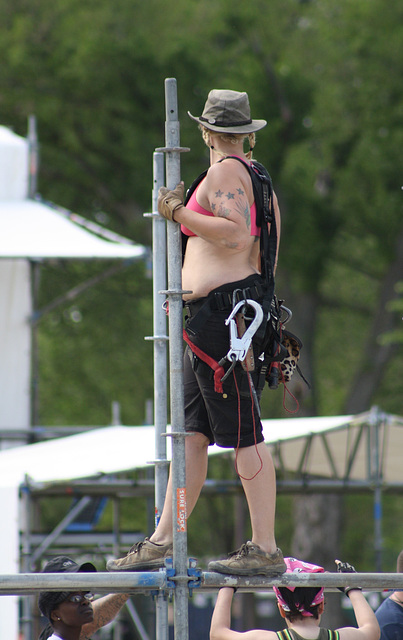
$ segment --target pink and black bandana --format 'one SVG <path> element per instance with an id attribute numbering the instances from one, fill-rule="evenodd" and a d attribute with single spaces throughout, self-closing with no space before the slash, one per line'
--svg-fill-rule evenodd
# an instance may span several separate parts
<path id="1" fill-rule="evenodd" d="M 284 558 L 287 568 L 285 573 L 320 573 L 324 572 L 324 568 L 307 562 L 301 561 L 293 557 Z M 287 612 L 291 612 L 289 607 L 283 598 L 278 588 L 274 586 L 272 586 L 278 601 L 282 607 Z M 322 587 L 315 596 L 310 606 L 316 606 L 324 600 L 324 588 Z M 305 611 L 302 606 L 297 602 L 294 603 L 299 612 L 304 616 L 312 616 L 312 613 Z M 287 586 L 286 588 L 293 592 L 294 592 L 296 587 L 292 586 Z"/>

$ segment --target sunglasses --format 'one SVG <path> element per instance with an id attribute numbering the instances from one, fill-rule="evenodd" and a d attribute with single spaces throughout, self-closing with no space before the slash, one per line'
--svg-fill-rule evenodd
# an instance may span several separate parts
<path id="1" fill-rule="evenodd" d="M 68 597 L 66 601 L 71 602 L 77 604 L 81 603 L 85 601 L 91 602 L 93 600 L 94 596 L 92 593 L 88 592 L 89 593 L 81 594 L 74 594 Z"/>

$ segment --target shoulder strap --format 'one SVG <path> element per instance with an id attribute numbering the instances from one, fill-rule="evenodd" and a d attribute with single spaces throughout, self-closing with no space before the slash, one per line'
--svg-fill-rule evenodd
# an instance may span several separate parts
<path id="1" fill-rule="evenodd" d="M 278 636 L 280 640 L 293 640 L 293 637 L 288 629 L 283 629 L 285 630 L 277 631 L 277 636 Z"/>
<path id="2" fill-rule="evenodd" d="M 197 187 L 207 174 L 207 170 L 205 170 L 195 179 L 187 191 L 184 201 L 185 207 L 191 196 Z M 182 264 L 184 259 L 188 237 L 183 233 L 181 234 L 182 240 Z"/>
<path id="3" fill-rule="evenodd" d="M 184 200 L 184 204 L 185 206 L 188 202 L 191 196 L 197 187 L 204 178 L 206 175 L 208 170 L 205 170 L 194 180 L 189 188 L 186 193 L 186 195 Z"/>
<path id="4" fill-rule="evenodd" d="M 261 256 L 262 274 L 268 284 L 274 283 L 274 268 L 277 249 L 277 234 L 276 221 L 274 213 L 272 180 L 265 167 L 260 163 L 254 161 L 250 164 L 237 156 L 228 156 L 218 162 L 221 162 L 228 158 L 232 158 L 237 160 L 243 164 L 248 171 L 251 178 L 256 206 L 256 211 L 257 217 L 256 221 L 257 225 L 261 227 Z M 267 228 L 270 222 L 270 234 Z"/>
<path id="5" fill-rule="evenodd" d="M 328 640 L 339 640 L 339 633 L 338 631 L 328 630 Z"/>
<path id="6" fill-rule="evenodd" d="M 262 304 L 265 317 L 267 317 L 270 310 L 275 288 L 274 271 L 275 261 L 277 249 L 277 232 L 273 201 L 273 190 L 271 177 L 263 165 L 255 161 L 250 164 L 236 156 L 227 156 L 227 158 L 233 158 L 242 163 L 248 171 L 251 178 L 256 206 L 257 223 L 261 228 L 260 256 L 261 260 L 261 271 L 267 287 L 267 291 Z M 256 335 L 257 340 L 262 340 L 267 325 L 263 322 Z M 268 226 L 270 222 L 270 233 Z M 220 162 L 226 159 L 224 157 Z"/>

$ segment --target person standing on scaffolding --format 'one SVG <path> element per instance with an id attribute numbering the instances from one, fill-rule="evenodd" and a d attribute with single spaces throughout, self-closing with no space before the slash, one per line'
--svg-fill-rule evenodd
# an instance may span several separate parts
<path id="1" fill-rule="evenodd" d="M 180 224 L 186 243 L 182 274 L 182 289 L 192 292 L 183 297 L 187 315 L 185 328 L 187 345 L 184 357 L 185 430 L 193 434 L 186 439 L 186 467 L 187 511 L 189 516 L 197 501 L 207 475 L 208 446 L 212 444 L 236 450 L 236 467 L 248 502 L 253 538 L 226 559 L 210 562 L 209 570 L 232 575 L 271 575 L 284 573 L 286 567 L 281 550 L 276 547 L 275 530 L 276 475 L 270 452 L 264 443 L 257 390 L 259 349 L 253 342 L 243 363 L 226 361 L 225 370 L 218 369 L 219 379 L 214 374 L 231 347 L 229 329 L 225 321 L 240 300 L 262 301 L 266 285 L 260 273 L 260 229 L 256 223 L 256 207 L 251 177 L 245 164 L 249 164 L 255 142 L 255 132 L 263 128 L 268 122 L 251 118 L 248 95 L 237 91 L 213 89 L 209 94 L 201 117 L 189 116 L 199 124 L 204 141 L 210 150 L 210 167 L 185 206 L 183 182 L 172 191 L 164 187 L 159 190 L 158 211 L 164 217 Z M 136 544 L 124 558 L 107 561 L 108 571 L 126 571 L 149 570 L 164 566 L 164 559 L 172 555 L 172 488 L 169 480 L 165 504 L 158 526 L 150 538 Z M 272 194 L 277 231 L 276 266 L 280 231 L 280 215 L 276 195 Z M 249 142 L 249 151 L 244 151 L 244 140 Z M 231 369 L 224 382 L 221 377 Z"/>

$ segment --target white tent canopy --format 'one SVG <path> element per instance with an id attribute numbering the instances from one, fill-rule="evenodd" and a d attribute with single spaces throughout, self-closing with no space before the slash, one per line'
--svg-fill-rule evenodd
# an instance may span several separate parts
<path id="1" fill-rule="evenodd" d="M 86 230 L 74 222 L 74 216 L 70 219 L 55 207 L 28 199 L 19 201 L 0 201 L 0 258 L 17 259 L 29 259 L 33 260 L 61 258 L 66 259 L 138 259 L 145 256 L 146 250 L 144 246 L 134 243 L 109 241 Z"/>
<path id="2" fill-rule="evenodd" d="M 54 258 L 77 259 L 109 259 L 142 258 L 146 253 L 146 248 L 118 235 L 113 240 L 113 234 L 109 232 L 110 240 L 106 239 L 109 234 L 98 225 L 93 224 L 90 233 L 91 222 L 86 229 L 81 226 L 79 217 L 53 205 L 28 199 L 29 185 L 30 151 L 28 140 L 17 135 L 6 127 L 0 125 L 0 259 L 41 259 Z"/>
<path id="3" fill-rule="evenodd" d="M 369 445 L 374 438 L 374 427 L 378 438 L 378 464 L 376 469 L 385 484 L 403 484 L 403 472 L 401 462 L 401 452 L 403 448 L 403 418 L 371 411 L 357 416 L 340 416 L 263 420 L 265 442 L 270 447 L 278 468 L 290 473 L 302 473 L 306 476 L 361 481 L 374 480 L 374 468 L 367 459 L 371 456 Z M 92 430 L 75 435 L 0 451 L 0 487 L 12 486 L 17 487 L 28 477 L 33 483 L 56 483 L 117 473 L 147 467 L 155 455 L 155 431 L 153 426 L 112 426 Z M 214 446 L 209 448 L 209 455 L 224 454 L 227 450 Z"/>
<path id="4" fill-rule="evenodd" d="M 35 165 L 28 140 L 17 135 L 5 127 L 0 126 L 0 365 L 0 429 L 28 431 L 31 418 L 31 360 L 32 340 L 30 319 L 33 311 L 31 263 L 49 259 L 112 260 L 137 260 L 147 256 L 147 249 L 140 245 L 56 206 L 28 198 L 31 167 Z M 18 542 L 19 520 L 18 487 L 21 482 L 21 473 L 24 467 L 29 473 L 30 463 L 24 460 L 23 447 L 17 447 L 14 454 L 17 458 L 8 466 L 5 474 L 3 469 L 0 484 L 0 498 L 3 510 L 7 517 L 2 536 L 2 556 L 0 563 L 0 573 L 13 573 L 19 568 L 19 546 Z M 2 637 L 17 638 L 18 603 L 16 598 L 7 599 L 1 598 L 0 603 L 0 618 L 2 622 Z M 47 466 L 37 449 L 31 452 L 39 463 Z M 14 446 L 17 441 L 2 440 L 2 447 Z M 59 462 L 66 459 L 62 444 L 62 449 L 57 452 Z M 20 455 L 21 465 L 16 461 Z M 6 474 L 9 478 L 3 482 Z"/>
<path id="5" fill-rule="evenodd" d="M 30 155 L 28 140 L 17 135 L 5 127 L 0 127 L 0 354 L 0 387 L 2 391 L 0 406 L 0 428 L 26 430 L 30 423 L 31 415 L 30 399 L 32 338 L 30 321 L 33 312 L 31 263 L 48 259 L 105 260 L 119 260 L 130 261 L 142 259 L 147 255 L 147 248 L 84 219 L 57 206 L 28 198 Z M 15 442 L 8 444 L 3 442 L 1 446 L 12 446 Z"/>

